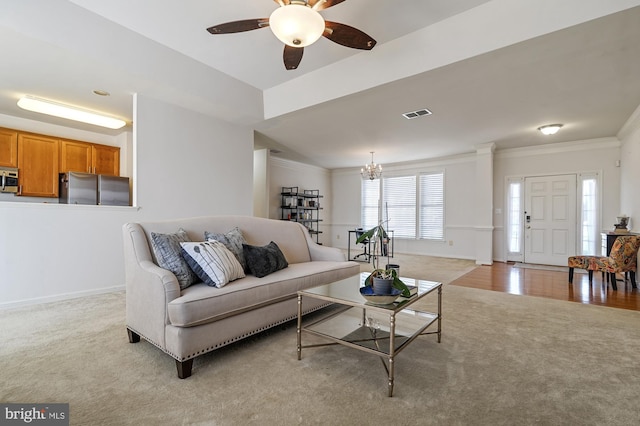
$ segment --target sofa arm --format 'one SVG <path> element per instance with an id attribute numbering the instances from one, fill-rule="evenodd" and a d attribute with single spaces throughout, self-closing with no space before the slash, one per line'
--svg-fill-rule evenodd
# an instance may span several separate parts
<path id="1" fill-rule="evenodd" d="M 123 229 L 125 266 L 126 292 L 126 323 L 129 328 L 164 349 L 165 345 L 165 327 L 168 322 L 168 302 L 180 296 L 181 291 L 177 279 L 173 273 L 155 264 L 152 259 L 146 239 L 142 230 L 137 224 L 126 224 Z"/>
<path id="2" fill-rule="evenodd" d="M 136 285 L 146 286 L 148 290 L 153 293 L 157 292 L 160 293 L 161 288 L 164 292 L 164 297 L 167 303 L 181 295 L 181 292 L 178 281 L 175 275 L 170 271 L 160 267 L 151 261 L 141 261 L 140 266 L 141 270 L 144 271 L 143 277 L 141 277 L 143 281 L 147 281 L 147 285 L 137 282 Z"/>
<path id="3" fill-rule="evenodd" d="M 347 261 L 346 254 L 341 250 L 337 248 L 319 245 L 315 243 L 311 243 L 309 246 L 310 255 L 312 261 Z"/>
<path id="4" fill-rule="evenodd" d="M 165 327 L 168 322 L 168 303 L 181 295 L 178 281 L 173 273 L 156 265 L 151 261 L 141 261 L 132 277 L 127 276 L 126 289 L 126 323 L 128 327 L 165 350 Z"/>

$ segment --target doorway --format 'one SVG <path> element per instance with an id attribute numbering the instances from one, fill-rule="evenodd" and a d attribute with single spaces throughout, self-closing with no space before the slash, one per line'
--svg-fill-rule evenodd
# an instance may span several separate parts
<path id="1" fill-rule="evenodd" d="M 524 262 L 527 263 L 566 266 L 567 258 L 576 253 L 577 207 L 577 176 L 573 174 L 536 177 L 525 177 L 524 206 Z"/>

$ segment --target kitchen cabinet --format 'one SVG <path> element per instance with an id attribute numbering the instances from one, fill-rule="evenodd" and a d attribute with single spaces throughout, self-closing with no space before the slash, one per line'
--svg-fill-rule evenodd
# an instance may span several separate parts
<path id="1" fill-rule="evenodd" d="M 120 163 L 119 165 L 120 148 L 116 147 L 69 140 L 60 140 L 60 172 L 64 173 L 72 171 L 108 175 L 115 176 L 119 176 Z"/>
<path id="2" fill-rule="evenodd" d="M 92 155 L 93 173 L 105 175 L 120 176 L 120 148 L 111 146 L 93 144 L 92 149 Z"/>
<path id="3" fill-rule="evenodd" d="M 18 133 L 16 131 L 8 129 L 0 128 L 0 166 L 5 167 L 9 167 L 16 168 L 18 163 L 17 152 L 17 137 Z"/>
<path id="4" fill-rule="evenodd" d="M 60 140 L 60 173 L 75 172 L 80 172 L 91 173 L 92 169 L 91 144 L 87 143 L 67 140 Z"/>
<path id="5" fill-rule="evenodd" d="M 18 195 L 24 196 L 45 197 L 58 198 L 59 150 L 59 139 L 34 134 L 18 133 L 18 157 L 19 179 L 18 178 L 19 190 Z"/>

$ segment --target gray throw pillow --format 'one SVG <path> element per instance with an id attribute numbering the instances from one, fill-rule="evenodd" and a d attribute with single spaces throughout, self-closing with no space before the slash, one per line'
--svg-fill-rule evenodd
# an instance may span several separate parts
<path id="1" fill-rule="evenodd" d="M 159 266 L 172 272 L 176 277 L 182 290 L 194 283 L 198 281 L 198 278 L 189 266 L 181 254 L 182 250 L 180 243 L 192 241 L 182 227 L 176 234 L 169 234 L 151 233 L 152 243 L 152 249 L 157 260 Z"/>
<path id="2" fill-rule="evenodd" d="M 247 266 L 251 274 L 259 278 L 266 276 L 272 273 L 285 268 L 288 267 L 288 263 L 285 257 L 275 242 L 271 241 L 268 245 L 260 247 L 244 244 L 243 247 L 245 257 L 247 262 Z"/>
<path id="3" fill-rule="evenodd" d="M 229 250 L 234 254 L 245 272 L 248 271 L 243 249 L 243 244 L 247 244 L 241 231 L 238 227 L 236 227 L 224 234 L 218 233 L 212 233 L 208 231 L 205 231 L 205 240 L 209 241 L 213 240 L 221 242 Z"/>

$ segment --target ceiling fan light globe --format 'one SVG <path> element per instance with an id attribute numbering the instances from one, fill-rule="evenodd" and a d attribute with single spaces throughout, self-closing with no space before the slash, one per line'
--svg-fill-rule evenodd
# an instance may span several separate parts
<path id="1" fill-rule="evenodd" d="M 325 22 L 321 15 L 316 11 L 306 6 L 293 4 L 276 8 L 269 18 L 269 26 L 276 37 L 281 41 L 287 45 L 298 48 L 307 46 L 318 40 L 323 34 L 325 27 Z"/>

